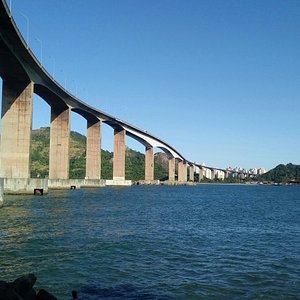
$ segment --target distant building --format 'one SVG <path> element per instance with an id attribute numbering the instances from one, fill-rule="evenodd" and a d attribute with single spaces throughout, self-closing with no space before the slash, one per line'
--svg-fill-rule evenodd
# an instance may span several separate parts
<path id="1" fill-rule="evenodd" d="M 267 172 L 266 169 L 260 168 L 258 170 L 258 174 L 261 175 Z"/>
<path id="2" fill-rule="evenodd" d="M 261 175 L 267 172 L 267 170 L 262 168 L 256 169 L 258 168 L 252 168 L 248 170 L 244 168 L 238 167 L 232 168 L 230 165 L 226 170 L 231 173 L 233 178 L 239 177 L 243 179 L 243 178 L 247 177 L 251 177 L 251 178 L 256 176 L 257 175 Z M 225 173 L 224 176 L 225 178 Z"/>
<path id="3" fill-rule="evenodd" d="M 258 174 L 258 172 L 257 168 L 252 168 L 249 170 L 249 174 L 256 175 Z"/>

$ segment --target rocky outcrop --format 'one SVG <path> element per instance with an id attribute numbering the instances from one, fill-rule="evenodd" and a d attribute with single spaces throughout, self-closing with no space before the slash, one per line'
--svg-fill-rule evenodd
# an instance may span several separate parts
<path id="1" fill-rule="evenodd" d="M 17 279 L 13 282 L 0 281 L 0 300 L 57 300 L 57 298 L 51 294 L 44 290 L 40 290 L 37 294 L 33 287 L 36 281 L 36 278 L 34 274 L 27 274 Z"/>

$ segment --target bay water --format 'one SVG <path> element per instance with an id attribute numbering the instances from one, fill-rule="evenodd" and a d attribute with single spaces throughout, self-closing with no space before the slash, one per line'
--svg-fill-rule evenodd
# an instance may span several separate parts
<path id="1" fill-rule="evenodd" d="M 300 187 L 279 186 L 209 185 L 192 186 L 135 186 L 123 188 L 108 188 L 53 191 L 44 196 L 6 196 L 4 206 L 0 211 L 0 280 L 12 281 L 22 274 L 33 272 L 38 278 L 35 288 L 45 288 L 60 299 L 72 299 L 71 291 L 76 289 L 81 299 L 89 300 L 98 299 L 300 299 Z"/>

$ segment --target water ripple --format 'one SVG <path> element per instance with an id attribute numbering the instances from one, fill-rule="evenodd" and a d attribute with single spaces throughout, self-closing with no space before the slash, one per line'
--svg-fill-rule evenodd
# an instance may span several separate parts
<path id="1" fill-rule="evenodd" d="M 57 191 L 42 197 L 7 197 L 5 207 L 0 210 L 0 279 L 11 280 L 23 273 L 34 272 L 38 278 L 37 287 L 49 289 L 61 299 L 70 299 L 72 289 L 77 290 L 82 299 L 286 299 L 300 299 L 300 189 L 288 187 L 262 187 L 202 185 L 197 187 L 147 187 L 88 189 L 72 191 Z"/>

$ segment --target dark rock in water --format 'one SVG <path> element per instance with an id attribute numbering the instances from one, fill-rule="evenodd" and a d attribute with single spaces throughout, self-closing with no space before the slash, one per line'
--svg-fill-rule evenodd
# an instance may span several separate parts
<path id="1" fill-rule="evenodd" d="M 57 298 L 45 290 L 43 289 L 41 289 L 38 293 L 36 297 L 36 300 L 58 300 Z"/>
<path id="2" fill-rule="evenodd" d="M 57 298 L 45 290 L 41 289 L 37 295 L 36 291 L 32 288 L 36 281 L 36 278 L 34 274 L 27 274 L 15 280 L 14 282 L 8 283 L 4 281 L 0 281 L 0 300 L 57 300 Z"/>
<path id="3" fill-rule="evenodd" d="M 76 299 L 78 299 L 78 295 L 76 291 L 74 289 L 72 292 L 72 296 L 73 300 Z"/>
<path id="4" fill-rule="evenodd" d="M 35 300 L 36 296 L 36 293 L 34 289 L 33 288 L 34 283 L 35 285 L 36 279 L 36 278 L 34 274 L 27 274 L 17 279 L 12 283 L 12 287 L 20 297 L 24 300 Z"/>
<path id="5" fill-rule="evenodd" d="M 20 297 L 13 288 L 11 283 L 7 283 L 3 281 L 1 281 L 0 284 L 0 300 L 22 300 L 24 299 Z"/>
<path id="6" fill-rule="evenodd" d="M 17 292 L 18 291 L 25 291 L 31 289 L 35 283 L 37 278 L 36 278 L 34 274 L 26 274 L 17 279 L 13 282 L 13 285 Z"/>
<path id="7" fill-rule="evenodd" d="M 6 292 L 8 287 L 8 284 L 4 281 L 0 281 L 0 300 L 4 299 L 2 300 L 6 299 L 5 296 L 6 296 Z"/>
<path id="8" fill-rule="evenodd" d="M 3 292 L 5 291 L 7 287 L 7 283 L 4 281 L 0 281 L 0 296 L 2 293 Z"/>

